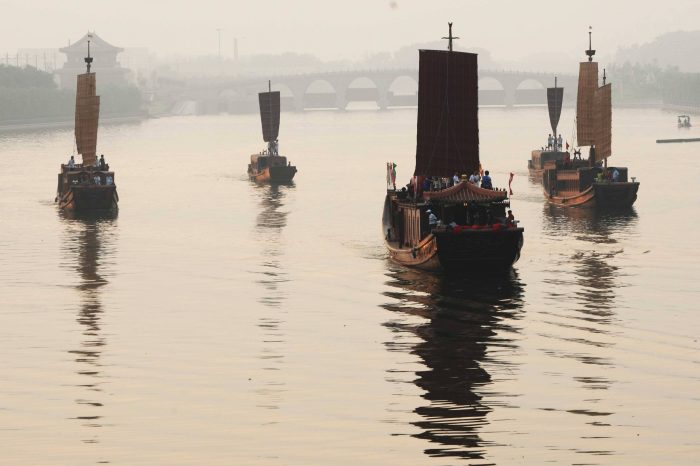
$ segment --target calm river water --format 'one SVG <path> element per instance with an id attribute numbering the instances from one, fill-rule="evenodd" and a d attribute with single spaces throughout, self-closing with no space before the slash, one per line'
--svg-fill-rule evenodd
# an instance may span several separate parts
<path id="1" fill-rule="evenodd" d="M 545 108 L 508 109 L 481 109 L 481 159 L 500 187 L 515 171 L 513 211 L 525 229 L 525 247 L 512 275 L 498 280 L 460 280 L 403 269 L 386 261 L 380 226 L 387 160 L 397 161 L 399 182 L 409 181 L 415 153 L 415 110 L 283 113 L 280 149 L 300 168 L 294 185 L 275 188 L 251 184 L 244 175 L 249 154 L 262 148 L 258 116 L 175 117 L 100 128 L 99 148 L 114 169 L 121 199 L 119 217 L 76 220 L 60 215 L 53 203 L 57 170 L 72 152 L 72 131 L 0 133 L 0 464 L 7 465 L 317 465 L 583 464 L 592 465 L 683 465 L 700 463 L 700 255 L 698 247 L 700 177 L 699 144 L 655 145 L 655 138 L 700 134 L 698 129 L 678 131 L 674 114 L 653 110 L 615 110 L 612 163 L 626 165 L 642 184 L 634 211 L 618 217 L 548 209 L 539 186 L 528 179 L 526 165 L 530 150 L 546 141 L 548 122 Z M 571 133 L 572 111 L 564 109 L 562 135 Z"/>

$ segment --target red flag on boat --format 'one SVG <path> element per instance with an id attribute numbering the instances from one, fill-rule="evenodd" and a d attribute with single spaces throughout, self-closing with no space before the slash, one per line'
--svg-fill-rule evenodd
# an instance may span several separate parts
<path id="1" fill-rule="evenodd" d="M 513 182 L 514 173 L 511 172 L 510 174 L 509 181 L 509 185 L 508 183 L 509 189 L 509 195 L 512 196 L 513 194 L 513 192 L 511 186 L 512 180 Z"/>

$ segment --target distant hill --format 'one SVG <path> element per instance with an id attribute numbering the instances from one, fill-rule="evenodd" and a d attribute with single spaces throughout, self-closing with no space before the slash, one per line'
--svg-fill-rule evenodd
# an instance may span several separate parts
<path id="1" fill-rule="evenodd" d="M 615 57 L 615 62 L 620 65 L 625 63 L 654 64 L 662 68 L 675 67 L 684 72 L 700 72 L 700 30 L 698 31 L 680 31 L 664 34 L 647 43 L 619 49 Z"/>

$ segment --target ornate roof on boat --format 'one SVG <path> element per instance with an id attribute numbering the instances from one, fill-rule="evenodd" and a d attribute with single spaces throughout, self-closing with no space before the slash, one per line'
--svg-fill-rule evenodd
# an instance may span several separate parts
<path id="1" fill-rule="evenodd" d="M 424 192 L 423 196 L 426 200 L 444 202 L 497 202 L 507 199 L 507 192 L 504 190 L 493 190 L 481 188 L 471 183 L 464 181 L 452 187 L 439 191 Z"/>

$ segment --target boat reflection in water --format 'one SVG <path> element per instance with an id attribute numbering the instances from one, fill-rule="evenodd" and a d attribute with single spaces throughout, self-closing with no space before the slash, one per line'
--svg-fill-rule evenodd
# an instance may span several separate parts
<path id="1" fill-rule="evenodd" d="M 557 280 L 550 280 L 551 285 L 560 284 L 568 279 L 575 288 L 575 299 L 578 303 L 580 312 L 606 320 L 612 316 L 612 310 L 615 305 L 615 288 L 621 285 L 615 281 L 620 274 L 619 267 L 614 264 L 614 259 L 624 252 L 619 242 L 620 238 L 634 234 L 638 215 L 634 209 L 628 209 L 616 211 L 598 211 L 591 209 L 565 209 L 548 204 L 544 208 L 544 218 L 543 231 L 545 235 L 563 241 L 565 250 L 562 255 L 562 268 L 556 272 L 565 272 Z M 561 285 L 553 295 L 553 299 L 559 299 L 562 291 Z"/>
<path id="2" fill-rule="evenodd" d="M 415 384 L 426 392 L 422 395 L 426 403 L 414 410 L 422 419 L 414 423 L 422 432 L 414 436 L 433 443 L 424 450 L 426 455 L 440 457 L 455 457 L 472 460 L 484 459 L 487 443 L 481 436 L 481 431 L 488 423 L 487 415 L 492 411 L 487 397 L 494 395 L 488 387 L 495 378 L 512 378 L 514 369 L 511 356 L 517 349 L 516 338 L 519 330 L 515 323 L 521 317 L 523 288 L 515 272 L 505 277 L 490 280 L 470 279 L 428 274 L 413 270 L 392 268 L 387 284 L 394 290 L 384 294 L 398 301 L 383 307 L 397 313 L 397 318 L 384 324 L 395 332 L 395 340 L 387 344 L 390 350 L 409 352 L 418 356 L 426 368 L 416 373 Z M 421 340 L 418 344 L 402 345 L 407 332 Z"/>
<path id="3" fill-rule="evenodd" d="M 255 185 L 254 194 L 259 200 L 260 206 L 254 233 L 261 261 L 255 272 L 260 276 L 255 282 L 263 288 L 258 302 L 266 307 L 270 312 L 262 312 L 257 324 L 263 333 L 263 344 L 259 358 L 263 361 L 262 369 L 267 376 L 263 375 L 262 386 L 255 391 L 263 398 L 258 404 L 260 408 L 277 410 L 282 402 L 285 383 L 277 378 L 274 374 L 278 374 L 284 361 L 284 353 L 285 335 L 281 328 L 284 323 L 284 316 L 286 312 L 283 307 L 285 295 L 281 287 L 288 279 L 282 263 L 285 248 L 282 232 L 286 225 L 288 212 L 284 210 L 284 201 L 288 191 L 294 188 L 294 183 L 284 185 L 272 184 Z M 269 423 L 277 423 L 277 420 L 268 420 Z"/>
<path id="4" fill-rule="evenodd" d="M 60 213 L 65 227 L 63 244 L 66 249 L 67 268 L 76 269 L 79 281 L 75 287 L 80 298 L 77 321 L 82 327 L 82 337 L 79 347 L 68 350 L 77 364 L 76 372 L 80 381 L 76 386 L 82 389 L 82 394 L 77 397 L 76 402 L 79 406 L 77 418 L 85 427 L 105 427 L 100 409 L 106 396 L 103 387 L 106 377 L 100 359 L 107 343 L 102 330 L 101 319 L 103 308 L 101 295 L 104 287 L 108 282 L 110 259 L 114 255 L 116 213 L 77 215 L 68 211 Z M 87 443 L 98 443 L 97 428 L 83 441 Z"/>
<path id="5" fill-rule="evenodd" d="M 543 340 L 541 349 L 547 356 L 542 364 L 549 370 L 544 374 L 550 386 L 560 387 L 541 409 L 552 412 L 563 431 L 575 433 L 575 438 L 559 441 L 566 442 L 571 450 L 591 456 L 585 464 L 599 464 L 601 456 L 614 455 L 615 438 L 619 435 L 615 409 L 621 406 L 610 389 L 620 377 L 615 347 L 624 329 L 618 315 L 626 304 L 618 299 L 617 290 L 624 286 L 625 275 L 633 273 L 629 267 L 624 267 L 626 238 L 636 235 L 637 215 L 633 209 L 615 212 L 598 211 L 594 209 L 566 209 L 549 205 L 544 207 L 543 233 L 560 259 L 553 264 L 549 264 L 543 280 L 545 288 L 544 299 L 557 305 L 548 306 L 546 323 L 539 332 Z"/>

